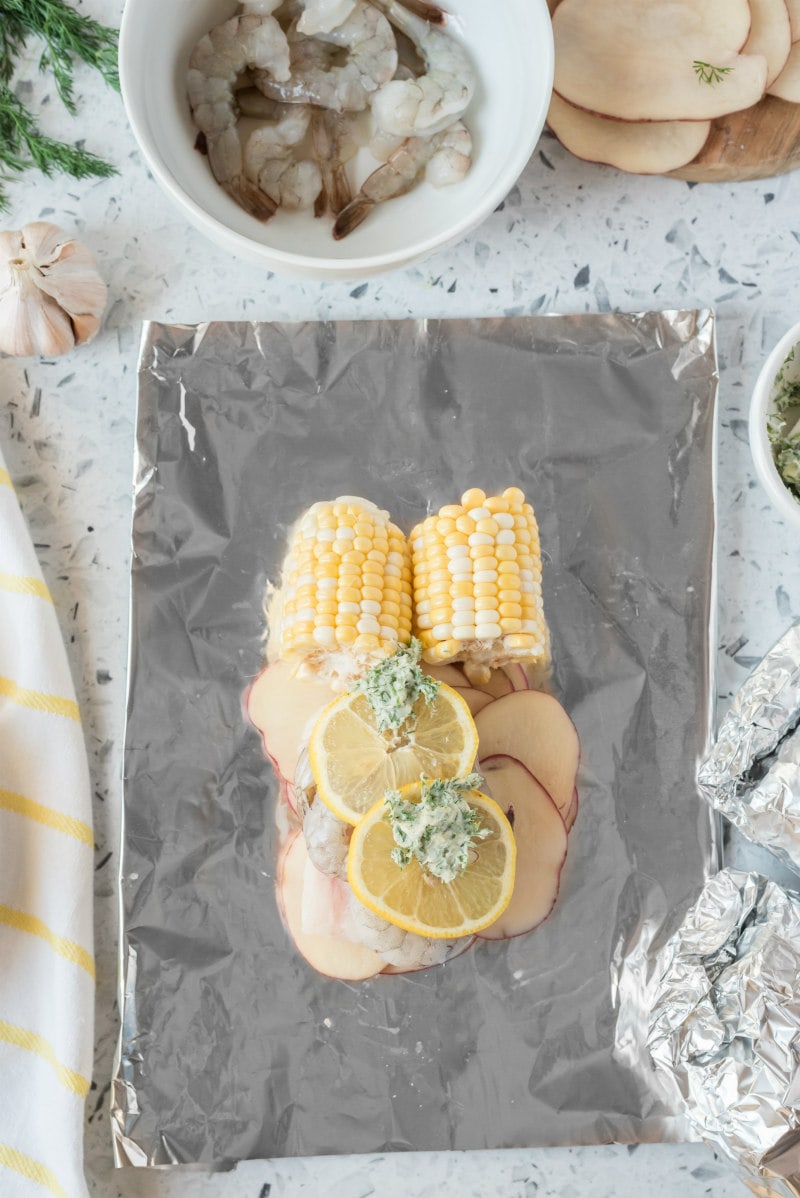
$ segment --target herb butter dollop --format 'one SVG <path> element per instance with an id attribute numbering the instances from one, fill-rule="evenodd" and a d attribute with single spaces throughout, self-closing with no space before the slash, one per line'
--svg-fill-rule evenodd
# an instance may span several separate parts
<path id="1" fill-rule="evenodd" d="M 397 731 L 414 718 L 413 707 L 421 695 L 427 703 L 434 702 L 440 684 L 431 677 L 425 674 L 419 666 L 422 648 L 421 642 L 413 637 L 409 645 L 399 647 L 392 656 L 370 668 L 352 690 L 364 693 L 375 715 L 379 732 Z"/>
<path id="2" fill-rule="evenodd" d="M 465 794 L 479 788 L 483 780 L 479 774 L 473 773 L 461 779 L 422 779 L 420 801 L 405 800 L 399 791 L 388 791 L 385 797 L 395 841 L 398 847 L 392 850 L 391 857 L 402 869 L 415 857 L 425 871 L 448 884 L 464 873 L 469 861 L 469 853 L 475 842 L 486 837 L 489 831 L 480 827 L 480 815 L 465 799 Z"/>

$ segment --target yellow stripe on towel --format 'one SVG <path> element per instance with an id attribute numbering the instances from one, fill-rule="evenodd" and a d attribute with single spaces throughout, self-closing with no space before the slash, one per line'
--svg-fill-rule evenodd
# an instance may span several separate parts
<path id="1" fill-rule="evenodd" d="M 60 1083 L 83 1099 L 87 1096 L 91 1082 L 76 1071 L 69 1068 L 59 1061 L 53 1048 L 48 1041 L 36 1033 L 0 1020 L 0 1040 L 38 1055 L 52 1067 Z"/>
<path id="2" fill-rule="evenodd" d="M 85 948 L 74 942 L 53 932 L 43 921 L 25 912 L 0 904 L 0 923 L 39 937 L 49 944 L 56 953 L 86 970 L 93 979 L 95 978 L 95 967 L 93 957 Z"/>
<path id="3" fill-rule="evenodd" d="M 0 1143 L 0 1166 L 4 1166 L 41 1185 L 51 1192 L 57 1198 L 68 1198 L 67 1193 L 52 1170 L 29 1157 L 10 1146 Z"/>
<path id="4" fill-rule="evenodd" d="M 36 821 L 72 837 L 93 848 L 94 840 L 92 828 L 76 818 L 53 810 L 20 794 L 0 788 L 0 808 Z"/>
<path id="5" fill-rule="evenodd" d="M 12 481 L 9 472 L 4 468 L 0 467 L 0 485 L 4 485 L 13 489 Z"/>
<path id="6" fill-rule="evenodd" d="M 12 679 L 0 677 L 0 695 L 21 706 L 79 721 L 80 715 L 77 703 L 72 700 L 43 692 L 22 688 Z"/>
<path id="7" fill-rule="evenodd" d="M 0 589 L 8 592 L 39 597 L 52 604 L 53 600 L 45 583 L 40 579 L 35 577 L 23 576 L 0 572 Z"/>

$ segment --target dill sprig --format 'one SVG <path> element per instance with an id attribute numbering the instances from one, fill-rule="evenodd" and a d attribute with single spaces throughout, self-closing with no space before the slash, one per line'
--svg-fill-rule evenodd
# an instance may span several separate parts
<path id="1" fill-rule="evenodd" d="M 729 74 L 734 69 L 731 67 L 718 67 L 699 60 L 694 60 L 692 65 L 699 82 L 710 84 L 721 82 L 725 76 Z"/>
<path id="2" fill-rule="evenodd" d="M 39 65 L 41 70 L 51 70 L 58 94 L 70 113 L 76 112 L 73 71 L 75 60 L 80 60 L 98 71 L 109 85 L 118 90 L 117 32 L 74 10 L 65 0 L 0 0 L 0 211 L 9 205 L 1 181 L 35 166 L 48 176 L 59 170 L 80 179 L 91 176 L 104 177 L 116 173 L 115 168 L 82 147 L 57 140 L 41 133 L 34 118 L 9 86 L 18 60 L 29 37 L 36 36 L 44 43 Z"/>

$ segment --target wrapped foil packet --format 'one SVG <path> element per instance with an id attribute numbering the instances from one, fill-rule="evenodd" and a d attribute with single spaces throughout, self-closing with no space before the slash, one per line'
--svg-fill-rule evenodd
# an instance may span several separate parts
<path id="1" fill-rule="evenodd" d="M 740 689 L 721 724 L 715 746 L 699 768 L 698 781 L 702 795 L 750 839 L 771 850 L 786 866 L 800 873 L 800 677 L 800 623 L 793 626 L 769 652 Z"/>
<path id="2" fill-rule="evenodd" d="M 797 1067 L 800 1038 L 800 897 L 757 874 L 725 870 L 708 880 L 697 902 L 655 960 L 653 1006 L 646 1042 L 657 1074 L 673 1091 L 694 1130 L 742 1167 L 749 1185 L 758 1193 L 797 1198 L 800 1193 L 800 1072 Z"/>

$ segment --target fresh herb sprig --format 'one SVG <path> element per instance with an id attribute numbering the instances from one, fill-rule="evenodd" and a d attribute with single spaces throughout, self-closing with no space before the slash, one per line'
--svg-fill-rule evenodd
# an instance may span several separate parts
<path id="1" fill-rule="evenodd" d="M 60 98 L 70 112 L 76 112 L 73 71 L 75 60 L 80 60 L 99 71 L 108 84 L 118 90 L 117 32 L 74 10 L 65 0 L 0 0 L 0 211 L 8 207 L 8 198 L 1 182 L 34 166 L 47 175 L 60 171 L 77 178 L 106 177 L 115 173 L 115 168 L 82 147 L 57 140 L 41 133 L 35 119 L 11 88 L 10 83 L 20 56 L 29 37 L 36 36 L 44 42 L 39 69 L 51 71 Z"/>
<path id="2" fill-rule="evenodd" d="M 692 64 L 693 69 L 700 83 L 712 84 L 721 82 L 726 76 L 732 72 L 733 67 L 718 67 L 700 60 L 694 60 Z"/>
<path id="3" fill-rule="evenodd" d="M 427 873 L 448 883 L 464 873 L 469 861 L 469 855 L 475 843 L 489 835 L 489 830 L 480 828 L 480 814 L 467 803 L 465 795 L 479 787 L 484 782 L 480 774 L 472 773 L 461 779 L 422 779 L 419 802 L 405 800 L 399 791 L 387 791 L 385 797 L 396 847 L 391 853 L 392 860 L 403 869 L 414 857 Z"/>

